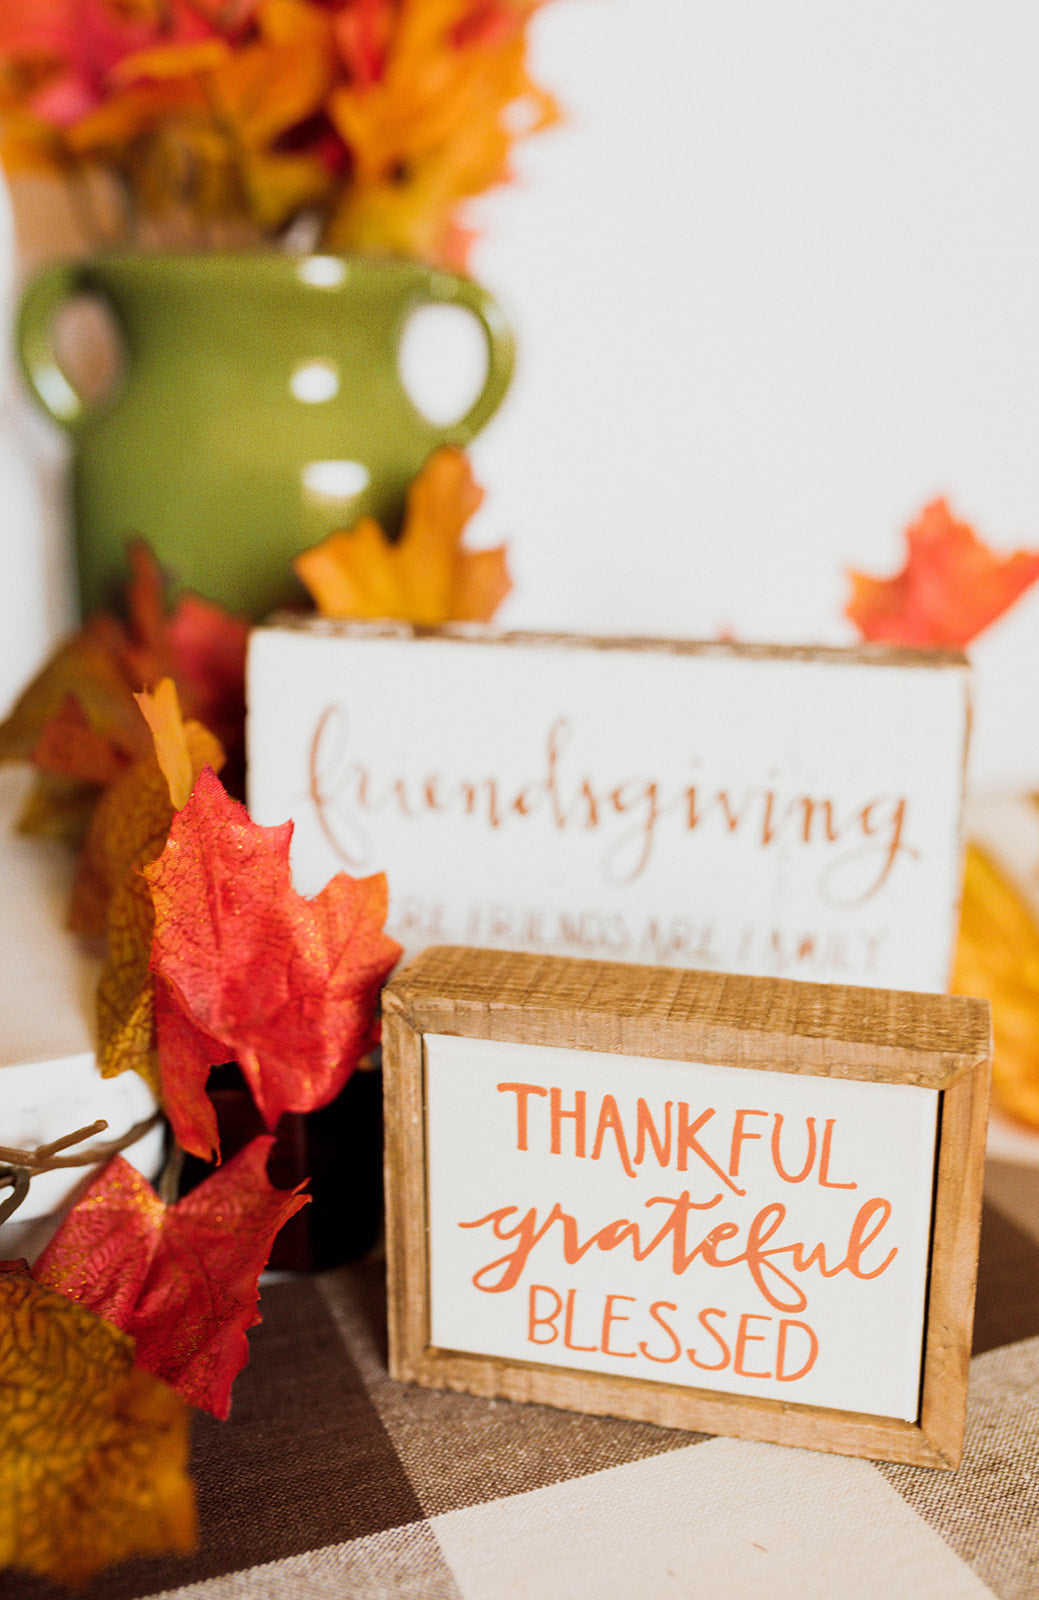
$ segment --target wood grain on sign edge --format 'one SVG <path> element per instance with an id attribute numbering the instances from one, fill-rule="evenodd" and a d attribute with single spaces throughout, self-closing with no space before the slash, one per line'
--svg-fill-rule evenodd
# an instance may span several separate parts
<path id="1" fill-rule="evenodd" d="M 364 642 L 373 640 L 424 643 L 447 642 L 460 645 L 584 649 L 606 653 L 630 652 L 750 661 L 815 662 L 837 665 L 865 665 L 898 668 L 954 669 L 966 672 L 970 664 L 964 651 L 953 648 L 907 648 L 879 643 L 844 646 L 810 645 L 633 635 L 600 635 L 548 630 L 503 630 L 476 624 L 459 624 L 425 628 L 397 622 L 354 622 L 279 611 L 253 630 L 253 636 L 281 632 L 303 637 L 343 639 Z"/>
<path id="2" fill-rule="evenodd" d="M 759 1068 L 876 1081 L 894 1080 L 941 1089 L 989 1055 L 990 1027 L 986 1003 L 966 997 L 801 982 L 785 979 L 555 957 L 462 946 L 433 946 L 395 975 L 384 994 L 384 1009 L 419 1031 L 639 1055 L 657 1059 L 719 1061 Z"/>
<path id="3" fill-rule="evenodd" d="M 984 1142 L 991 1062 L 991 1025 L 988 1003 L 963 997 L 864 989 L 458 947 L 431 947 L 403 969 L 384 990 L 384 1066 L 386 1093 L 386 1186 L 390 1372 L 394 1377 L 433 1386 L 693 1429 L 933 1467 L 955 1468 L 962 1448 L 984 1164 Z M 435 1349 L 430 1344 L 423 1033 L 564 1046 L 672 1060 L 697 1060 L 866 1081 L 911 1083 L 942 1091 L 919 1423 Z"/>

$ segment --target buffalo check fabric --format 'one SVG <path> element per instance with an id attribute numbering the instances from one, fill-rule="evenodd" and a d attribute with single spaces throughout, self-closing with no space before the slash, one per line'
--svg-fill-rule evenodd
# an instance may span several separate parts
<path id="1" fill-rule="evenodd" d="M 964 1461 L 955 1474 L 895 1466 L 413 1388 L 390 1381 L 385 1370 L 384 1280 L 377 1261 L 265 1285 L 249 1364 L 237 1382 L 230 1422 L 196 1418 L 193 1464 L 201 1518 L 201 1547 L 192 1558 L 135 1560 L 109 1570 L 79 1592 L 82 1600 L 342 1600 L 598 1600 L 703 1597 L 707 1600 L 930 1600 L 1020 1600 L 1039 1595 L 1039 1166 L 989 1162 Z M 0 1600 L 50 1600 L 65 1592 L 19 1574 L 0 1575 Z"/>

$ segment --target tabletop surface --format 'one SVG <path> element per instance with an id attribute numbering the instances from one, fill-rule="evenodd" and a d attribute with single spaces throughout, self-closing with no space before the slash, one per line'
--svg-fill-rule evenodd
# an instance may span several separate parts
<path id="1" fill-rule="evenodd" d="M 250 1335 L 251 1359 L 236 1384 L 230 1421 L 195 1417 L 192 1469 L 199 1497 L 201 1543 L 194 1557 L 135 1559 L 108 1570 L 77 1593 L 85 1600 L 175 1595 L 181 1600 L 399 1600 L 605 1600 L 703 1596 L 710 1600 L 907 1600 L 1039 1597 L 1039 1165 L 989 1161 L 964 1459 L 956 1473 L 897 1466 L 409 1387 L 390 1380 L 386 1372 L 384 1271 L 378 1260 L 264 1284 L 261 1323 Z M 0 1600 L 44 1600 L 68 1592 L 11 1572 L 0 1576 Z"/>

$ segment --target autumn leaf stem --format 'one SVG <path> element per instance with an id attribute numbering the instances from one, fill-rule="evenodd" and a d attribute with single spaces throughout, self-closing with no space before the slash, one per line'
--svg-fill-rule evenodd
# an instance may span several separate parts
<path id="1" fill-rule="evenodd" d="M 0 1146 L 0 1161 L 8 1165 L 22 1166 L 36 1171 L 46 1170 L 51 1158 L 63 1150 L 108 1128 L 107 1120 L 99 1119 L 93 1123 L 50 1143 L 39 1145 L 30 1150 L 24 1150 L 11 1147 Z"/>
<path id="2" fill-rule="evenodd" d="M 184 1164 L 185 1152 L 182 1146 L 175 1139 L 171 1144 L 168 1157 L 157 1185 L 157 1192 L 165 1205 L 170 1206 L 174 1204 L 178 1197 L 180 1181 Z"/>
<path id="3" fill-rule="evenodd" d="M 13 1191 L 0 1205 L 0 1224 L 7 1220 L 27 1197 L 31 1178 L 41 1173 L 60 1169 L 100 1164 L 133 1144 L 161 1120 L 163 1114 L 158 1109 L 148 1117 L 137 1122 L 120 1136 L 69 1155 L 62 1153 L 106 1130 L 109 1125 L 105 1119 L 100 1119 L 48 1143 L 41 1144 L 31 1149 L 0 1146 L 0 1190 L 8 1188 Z"/>

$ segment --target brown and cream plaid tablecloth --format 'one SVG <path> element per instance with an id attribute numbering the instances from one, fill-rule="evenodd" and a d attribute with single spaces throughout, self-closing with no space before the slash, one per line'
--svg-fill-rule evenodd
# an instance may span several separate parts
<path id="1" fill-rule="evenodd" d="M 176 1595 L 181 1600 L 558 1600 L 632 1600 L 701 1597 L 712 1600 L 974 1600 L 1039 1596 L 1039 1167 L 989 1162 L 965 1456 L 955 1474 L 888 1465 L 410 1388 L 386 1376 L 382 1268 L 376 1263 L 268 1283 L 261 1298 L 262 1322 L 251 1335 L 251 1361 L 237 1382 L 230 1422 L 197 1417 L 193 1466 L 200 1502 L 201 1545 L 193 1558 L 135 1560 L 112 1569 L 79 1592 L 82 1600 Z M 0 1577 L 0 1600 L 44 1600 L 63 1591 L 10 1572 Z"/>

